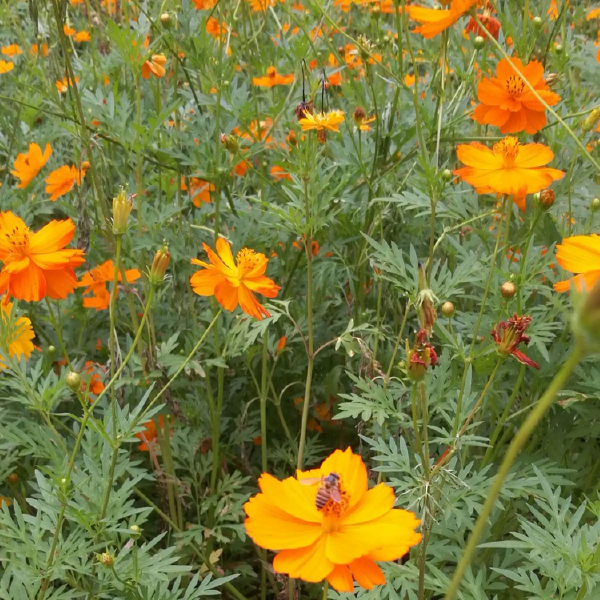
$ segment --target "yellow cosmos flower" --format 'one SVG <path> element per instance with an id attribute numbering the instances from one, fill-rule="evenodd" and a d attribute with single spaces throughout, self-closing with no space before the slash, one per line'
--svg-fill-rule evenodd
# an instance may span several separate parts
<path id="1" fill-rule="evenodd" d="M 303 118 L 298 121 L 303 131 L 313 130 L 322 131 L 328 130 L 334 132 L 339 132 L 339 126 L 345 119 L 343 111 L 338 110 L 334 110 L 326 113 L 322 112 L 313 114 L 305 111 Z"/>
<path id="2" fill-rule="evenodd" d="M 261 492 L 249 500 L 244 507 L 248 517 L 245 522 L 246 531 L 256 544 L 266 549 L 278 551 L 273 564 L 274 571 L 310 582 L 319 582 L 326 578 L 333 588 L 340 592 L 354 592 L 354 580 L 366 590 L 385 582 L 385 576 L 376 562 L 396 560 L 404 555 L 421 540 L 421 534 L 414 531 L 421 523 L 412 512 L 393 508 L 395 500 L 393 490 L 382 483 L 368 490 L 367 470 L 361 458 L 349 448 L 344 451 L 337 450 L 326 459 L 318 469 L 297 473 L 297 479 L 292 477 L 280 481 L 264 472 L 259 480 Z M 321 486 L 318 482 L 332 473 L 339 477 L 338 502 L 330 497 L 320 510 L 315 502 Z M 302 480 L 314 481 L 318 481 L 312 485 L 303 485 Z"/>
<path id="3" fill-rule="evenodd" d="M 12 307 L 12 303 L 6 303 L 2 302 L 0 305 L 0 345 L 3 354 L 19 359 L 22 356 L 28 359 L 34 348 L 32 340 L 35 336 L 30 319 L 26 317 L 11 318 Z M 2 358 L 0 353 L 0 369 L 7 368 Z"/>

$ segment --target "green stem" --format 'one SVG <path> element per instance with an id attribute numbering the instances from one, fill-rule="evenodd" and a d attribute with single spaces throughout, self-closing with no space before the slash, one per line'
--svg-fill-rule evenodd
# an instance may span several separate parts
<path id="1" fill-rule="evenodd" d="M 305 391 L 301 425 L 301 429 L 297 465 L 298 470 L 303 468 L 303 457 L 306 439 L 306 432 L 310 399 L 314 362 L 313 310 L 312 301 L 313 288 L 312 273 L 312 241 L 310 219 L 308 188 L 308 175 L 305 174 L 304 179 L 305 211 L 305 215 L 307 231 L 305 238 L 305 250 L 307 261 L 307 314 L 308 332 L 307 347 L 308 363 L 305 386 Z"/>
<path id="2" fill-rule="evenodd" d="M 267 394 L 268 372 L 268 329 L 265 329 L 263 336 L 262 367 L 260 398 L 261 437 L 261 445 L 262 469 L 263 473 L 267 473 L 267 431 L 266 416 Z"/>
<path id="3" fill-rule="evenodd" d="M 116 327 L 115 312 L 116 296 L 121 259 L 122 239 L 122 235 L 116 235 L 116 252 L 114 272 L 109 307 L 109 320 L 110 324 L 109 339 L 110 365 L 110 373 L 111 379 L 114 375 L 116 359 L 115 352 L 115 325 Z M 111 411 L 113 435 L 113 440 L 116 445 L 117 439 L 116 406 L 116 392 L 114 386 L 111 389 Z"/>
<path id="4" fill-rule="evenodd" d="M 551 405 L 554 399 L 574 369 L 578 365 L 585 353 L 581 342 L 576 339 L 576 345 L 571 355 L 562 367 L 523 424 L 513 439 L 508 449 L 476 522 L 462 556 L 458 564 L 445 596 L 445 600 L 454 600 L 465 572 L 475 552 L 479 540 L 485 528 L 503 484 L 511 469 L 519 453 Z"/>
<path id="5" fill-rule="evenodd" d="M 326 579 L 323 584 L 323 589 L 322 600 L 327 600 L 328 598 L 328 589 L 329 587 L 328 580 Z"/>

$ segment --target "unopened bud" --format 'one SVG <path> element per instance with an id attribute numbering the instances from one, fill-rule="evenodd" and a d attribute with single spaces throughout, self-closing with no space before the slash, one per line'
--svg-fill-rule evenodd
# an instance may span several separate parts
<path id="1" fill-rule="evenodd" d="M 442 172 L 442 176 L 445 181 L 451 181 L 453 177 L 453 174 L 451 170 L 449 169 L 444 169 Z"/>
<path id="2" fill-rule="evenodd" d="M 553 206 L 555 199 L 555 192 L 550 189 L 545 189 L 540 192 L 534 196 L 535 201 L 540 208 L 544 210 L 547 210 Z"/>
<path id="3" fill-rule="evenodd" d="M 14 484 L 16 484 L 18 480 L 18 476 L 17 473 L 11 473 L 8 478 L 9 483 Z"/>
<path id="4" fill-rule="evenodd" d="M 54 345 L 50 345 L 49 347 L 48 345 L 47 351 L 49 356 L 53 356 L 56 352 L 56 349 Z"/>
<path id="5" fill-rule="evenodd" d="M 171 15 L 169 13 L 165 12 L 165 13 L 161 14 L 160 19 L 161 25 L 165 28 L 170 28 L 172 21 Z"/>
<path id="6" fill-rule="evenodd" d="M 236 154 L 239 149 L 239 145 L 237 137 L 229 134 L 221 134 L 220 138 L 221 142 L 226 149 L 232 154 Z"/>
<path id="7" fill-rule="evenodd" d="M 587 117 L 582 124 L 582 129 L 583 133 L 587 133 L 595 127 L 600 119 L 600 107 L 596 107 Z"/>
<path id="8" fill-rule="evenodd" d="M 501 294 L 504 299 L 509 299 L 513 298 L 517 290 L 516 284 L 510 281 L 506 281 L 501 286 Z"/>
<path id="9" fill-rule="evenodd" d="M 139 538 L 141 534 L 141 529 L 138 525 L 134 524 L 129 528 L 131 537 L 135 539 Z"/>
<path id="10" fill-rule="evenodd" d="M 372 14 L 377 17 L 378 16 L 379 16 L 381 12 L 381 8 L 377 5 L 374 5 L 371 10 L 371 14 Z"/>
<path id="11" fill-rule="evenodd" d="M 541 26 L 543 23 L 543 21 L 541 17 L 537 16 L 535 17 L 534 17 L 532 21 L 534 26 L 537 28 L 541 27 Z"/>
<path id="12" fill-rule="evenodd" d="M 555 49 L 556 53 L 560 55 L 561 54 L 563 53 L 563 46 L 559 44 L 558 43 L 555 47 Z"/>
<path id="13" fill-rule="evenodd" d="M 442 305 L 441 310 L 443 315 L 449 318 L 453 317 L 454 316 L 455 308 L 453 303 L 449 301 L 447 301 Z"/>
<path id="14" fill-rule="evenodd" d="M 170 260 L 171 256 L 166 245 L 164 245 L 155 253 L 149 275 L 149 280 L 151 284 L 157 285 L 163 282 Z"/>
<path id="15" fill-rule="evenodd" d="M 80 374 L 74 371 L 70 371 L 67 375 L 65 380 L 68 387 L 73 391 L 79 391 L 81 384 L 81 379 Z"/>
<path id="16" fill-rule="evenodd" d="M 550 87 L 554 86 L 560 79 L 560 75 L 556 73 L 549 73 L 545 80 L 546 84 Z"/>
<path id="17" fill-rule="evenodd" d="M 597 197 L 593 199 L 591 205 L 591 209 L 592 211 L 596 211 L 600 209 L 600 198 Z"/>
<path id="18" fill-rule="evenodd" d="M 476 36 L 473 42 L 473 45 L 475 49 L 482 49 L 485 45 L 485 38 L 482 36 Z"/>
<path id="19" fill-rule="evenodd" d="M 116 235 L 122 235 L 126 232 L 128 219 L 133 207 L 132 199 L 126 197 L 125 189 L 121 187 L 117 196 L 113 200 L 113 233 Z"/>
<path id="20" fill-rule="evenodd" d="M 298 144 L 297 136 L 295 131 L 294 130 L 290 130 L 288 134 L 287 139 L 288 143 L 295 148 Z"/>

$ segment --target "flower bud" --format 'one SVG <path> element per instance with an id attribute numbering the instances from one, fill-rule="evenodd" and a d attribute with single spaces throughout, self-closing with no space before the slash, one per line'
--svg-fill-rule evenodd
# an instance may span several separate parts
<path id="1" fill-rule="evenodd" d="M 220 138 L 221 142 L 226 149 L 232 154 L 236 154 L 239 149 L 239 144 L 236 136 L 225 134 L 221 134 Z"/>
<path id="2" fill-rule="evenodd" d="M 96 558 L 100 564 L 101 564 L 106 567 L 112 567 L 114 564 L 114 556 L 112 555 L 108 552 L 105 552 L 101 554 L 96 554 Z"/>
<path id="3" fill-rule="evenodd" d="M 584 121 L 583 121 L 582 125 L 582 129 L 583 133 L 587 133 L 595 127 L 600 119 L 600 107 L 596 107 L 594 110 L 593 109 Z"/>
<path id="4" fill-rule="evenodd" d="M 15 474 L 14 472 L 9 475 L 8 480 L 10 484 L 16 484 L 18 480 L 18 476 L 16 472 Z"/>
<path id="5" fill-rule="evenodd" d="M 138 539 L 140 537 L 141 533 L 141 529 L 138 525 L 134 524 L 129 527 L 131 537 L 134 539 Z"/>
<path id="6" fill-rule="evenodd" d="M 535 201 L 538 206 L 543 210 L 548 210 L 553 206 L 555 199 L 555 192 L 550 189 L 545 189 L 540 192 L 534 196 Z"/>
<path id="7" fill-rule="evenodd" d="M 449 301 L 447 301 L 442 305 L 441 309 L 442 313 L 445 317 L 451 318 L 453 317 L 455 312 L 455 308 L 453 303 Z"/>
<path id="8" fill-rule="evenodd" d="M 151 284 L 158 285 L 164 280 L 165 274 L 169 264 L 171 255 L 168 251 L 168 246 L 164 245 L 155 253 L 149 275 L 149 280 Z"/>
<path id="9" fill-rule="evenodd" d="M 516 293 L 517 289 L 516 284 L 510 281 L 506 281 L 501 286 L 501 294 L 504 299 L 509 299 L 513 298 Z"/>
<path id="10" fill-rule="evenodd" d="M 74 371 L 70 371 L 66 377 L 66 384 L 71 390 L 75 392 L 79 390 L 81 385 L 81 379 L 80 374 Z"/>
<path id="11" fill-rule="evenodd" d="M 560 75 L 556 73 L 549 73 L 546 78 L 545 81 L 548 86 L 551 87 L 557 83 L 560 79 Z"/>
<path id="12" fill-rule="evenodd" d="M 117 196 L 113 200 L 113 233 L 116 235 L 123 235 L 127 229 L 127 222 L 133 206 L 132 200 L 126 196 L 125 189 L 121 187 Z"/>
<path id="13" fill-rule="evenodd" d="M 543 22 L 541 17 L 538 16 L 534 17 L 532 21 L 534 26 L 534 27 L 538 28 L 541 27 L 541 26 Z"/>
<path id="14" fill-rule="evenodd" d="M 593 199 L 591 205 L 591 209 L 592 211 L 596 211 L 600 209 L 600 198 L 597 197 Z"/>
<path id="15" fill-rule="evenodd" d="M 559 44 L 558 43 L 555 47 L 555 52 L 560 55 L 563 53 L 563 46 Z"/>
<path id="16" fill-rule="evenodd" d="M 475 49 L 482 49 L 485 45 L 485 38 L 481 36 L 476 36 L 474 40 L 473 45 Z"/>
<path id="17" fill-rule="evenodd" d="M 165 12 L 166 13 L 162 13 L 160 17 L 160 21 L 162 26 L 167 29 L 171 27 L 172 21 L 171 15 L 169 13 Z"/>
<path id="18" fill-rule="evenodd" d="M 294 130 L 290 130 L 286 138 L 289 144 L 294 147 L 297 147 L 298 143 L 297 136 L 296 132 Z"/>
<path id="19" fill-rule="evenodd" d="M 48 355 L 52 357 L 56 352 L 56 349 L 54 345 L 50 345 L 47 349 Z"/>
<path id="20" fill-rule="evenodd" d="M 377 5 L 374 5 L 371 10 L 371 14 L 377 17 L 379 16 L 381 12 L 381 8 Z"/>
<path id="21" fill-rule="evenodd" d="M 453 174 L 451 170 L 449 169 L 444 169 L 442 172 L 442 176 L 445 181 L 451 181 L 453 177 Z"/>

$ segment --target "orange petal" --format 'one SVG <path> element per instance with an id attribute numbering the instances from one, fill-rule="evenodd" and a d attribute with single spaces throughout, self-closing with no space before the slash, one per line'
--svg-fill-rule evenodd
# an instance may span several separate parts
<path id="1" fill-rule="evenodd" d="M 269 317 L 270 315 L 266 309 L 259 303 L 253 293 L 242 283 L 237 289 L 238 291 L 238 298 L 240 306 L 245 313 L 256 318 L 256 319 L 261 320 L 265 317 Z"/>
<path id="2" fill-rule="evenodd" d="M 225 238 L 219 237 L 216 242 L 216 250 L 223 263 L 233 271 L 237 271 L 237 270 L 232 254 L 230 245 Z"/>
<path id="3" fill-rule="evenodd" d="M 522 168 L 529 168 L 540 167 L 546 165 L 554 158 L 554 154 L 551 149 L 543 144 L 534 143 L 521 146 L 519 148 L 518 154 L 515 160 L 515 166 Z"/>
<path id="4" fill-rule="evenodd" d="M 358 503 L 367 490 L 368 484 L 368 480 L 367 471 L 361 456 L 353 453 L 349 446 L 345 451 L 337 450 L 332 454 L 322 463 L 321 469 L 322 475 L 327 475 L 332 472 L 340 474 L 341 488 L 349 494 L 349 509 Z"/>
<path id="5" fill-rule="evenodd" d="M 554 284 L 554 290 L 560 292 L 569 291 L 572 285 L 580 292 L 586 290 L 590 290 L 600 278 L 600 270 L 593 270 L 578 275 L 572 278 Z"/>
<path id="6" fill-rule="evenodd" d="M 238 306 L 238 288 L 234 287 L 225 279 L 215 286 L 214 293 L 217 300 L 225 310 L 231 312 Z"/>
<path id="7" fill-rule="evenodd" d="M 344 525 L 350 525 L 374 520 L 388 513 L 393 507 L 395 500 L 393 490 L 385 484 L 381 483 L 366 492 L 352 510 L 343 515 L 343 519 Z"/>
<path id="8" fill-rule="evenodd" d="M 201 270 L 193 274 L 190 279 L 190 283 L 195 293 L 202 296 L 210 296 L 214 295 L 216 286 L 226 281 L 224 275 L 218 270 L 214 268 L 210 268 Z"/>
<path id="9" fill-rule="evenodd" d="M 580 235 L 563 239 L 562 243 L 557 246 L 556 258 L 559 264 L 566 270 L 578 273 L 600 269 L 600 236 L 596 235 Z"/>
<path id="10" fill-rule="evenodd" d="M 385 583 L 385 577 L 379 566 L 369 558 L 365 557 L 361 557 L 350 564 L 350 569 L 357 583 L 364 589 L 372 589 L 376 585 L 381 585 Z"/>
<path id="11" fill-rule="evenodd" d="M 44 272 L 46 283 L 46 295 L 53 299 L 63 299 L 73 292 L 77 284 L 77 278 L 72 268 L 63 268 L 62 270 L 56 271 L 46 271 Z"/>
<path id="12" fill-rule="evenodd" d="M 318 487 L 304 485 L 298 480 L 291 477 L 281 481 L 278 480 L 269 474 L 263 473 L 259 479 L 259 485 L 262 491 L 266 496 L 271 498 L 272 502 L 284 507 L 287 512 L 297 518 L 310 523 L 321 523 L 323 516 L 317 509 L 315 503 L 315 499 Z"/>
<path id="13" fill-rule="evenodd" d="M 349 568 L 345 565 L 336 565 L 327 578 L 329 583 L 336 591 L 354 593 L 354 582 Z"/>
<path id="14" fill-rule="evenodd" d="M 277 554 L 273 563 L 273 567 L 276 572 L 288 574 L 291 578 L 299 578 L 309 582 L 317 582 L 321 581 L 329 575 L 334 567 L 333 563 L 326 558 L 325 549 L 325 538 L 321 537 L 316 543 L 303 549 L 289 550 L 284 550 Z"/>
<path id="15" fill-rule="evenodd" d="M 15 274 L 9 275 L 8 288 L 8 293 L 15 298 L 27 301 L 40 301 L 46 294 L 46 282 L 42 270 L 30 261 L 29 267 L 25 270 Z"/>

